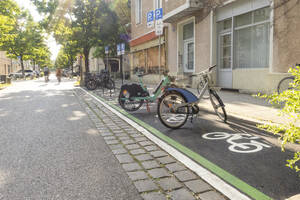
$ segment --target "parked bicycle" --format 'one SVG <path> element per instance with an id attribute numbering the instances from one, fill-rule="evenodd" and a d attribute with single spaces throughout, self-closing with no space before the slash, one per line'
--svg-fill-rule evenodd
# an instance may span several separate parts
<path id="1" fill-rule="evenodd" d="M 95 90 L 97 87 L 106 88 L 110 90 L 114 89 L 115 87 L 115 83 L 110 76 L 109 71 L 107 70 L 101 70 L 100 74 L 92 74 L 88 73 L 86 77 L 86 81 L 85 81 L 87 89 L 90 90 Z"/>
<path id="2" fill-rule="evenodd" d="M 294 89 L 293 85 L 291 84 L 295 81 L 295 77 L 293 76 L 288 76 L 290 77 L 286 77 L 282 79 L 279 83 L 277 87 L 277 90 L 278 94 L 279 94 L 286 90 L 290 90 Z M 300 64 L 297 64 L 295 65 L 300 67 Z"/>
<path id="3" fill-rule="evenodd" d="M 138 76 L 139 80 L 139 84 L 134 83 L 132 84 L 126 84 L 122 85 L 119 96 L 119 103 L 121 107 L 125 110 L 130 112 L 137 111 L 143 104 L 145 101 L 147 104 L 147 108 L 149 112 L 148 102 L 154 102 L 160 95 L 164 90 L 167 87 L 176 86 L 171 84 L 171 82 L 173 78 L 167 75 L 167 71 L 166 70 L 163 74 L 164 76 L 160 83 L 159 83 L 151 96 L 147 88 L 143 83 L 142 77 L 148 74 L 139 73 L 135 74 Z"/>
<path id="4" fill-rule="evenodd" d="M 166 127 L 170 128 L 175 129 L 179 128 L 185 124 L 189 116 L 191 116 L 191 122 L 194 115 L 198 114 L 199 110 L 198 105 L 203 97 L 206 91 L 208 91 L 210 100 L 215 112 L 222 121 L 227 122 L 227 115 L 225 110 L 225 106 L 223 102 L 216 92 L 217 88 L 212 86 L 211 73 L 212 69 L 217 66 L 213 66 L 206 70 L 196 74 L 191 75 L 191 77 L 197 76 L 201 76 L 205 82 L 205 84 L 200 93 L 198 97 L 191 92 L 185 89 L 181 88 L 168 88 L 164 94 L 159 100 L 157 110 L 158 108 L 158 116 L 160 120 Z"/>

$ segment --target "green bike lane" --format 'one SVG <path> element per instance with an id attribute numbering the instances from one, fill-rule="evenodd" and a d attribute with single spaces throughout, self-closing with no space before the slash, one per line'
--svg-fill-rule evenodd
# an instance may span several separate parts
<path id="1" fill-rule="evenodd" d="M 150 111 L 148 113 L 145 105 L 138 111 L 131 113 L 124 112 L 119 106 L 117 102 L 118 90 L 110 96 L 109 93 L 103 94 L 102 91 L 92 92 L 99 98 L 106 101 L 109 105 L 148 130 L 153 134 L 169 144 L 215 174 L 228 183 L 232 185 L 242 192 L 254 199 L 285 199 L 296 194 L 300 193 L 300 183 L 299 178 L 295 172 L 284 166 L 287 159 L 292 157 L 293 153 L 299 146 L 294 145 L 288 146 L 285 153 L 281 152 L 280 146 L 276 137 L 271 134 L 256 128 L 256 124 L 248 121 L 230 117 L 227 124 L 221 122 L 213 112 L 206 110 L 199 113 L 198 117 L 194 119 L 191 124 L 190 119 L 181 129 L 173 130 L 164 127 L 160 122 L 157 116 L 155 103 L 150 105 Z M 216 134 L 211 134 L 215 132 L 219 132 Z"/>

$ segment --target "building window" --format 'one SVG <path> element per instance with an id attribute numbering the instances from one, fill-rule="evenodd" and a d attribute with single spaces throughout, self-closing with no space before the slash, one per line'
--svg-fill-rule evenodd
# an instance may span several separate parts
<path id="1" fill-rule="evenodd" d="M 194 70 L 194 22 L 190 23 L 183 25 L 183 52 L 184 52 L 183 56 L 184 72 L 193 72 Z"/>
<path id="2" fill-rule="evenodd" d="M 135 10 L 136 12 L 136 24 L 140 24 L 141 23 L 142 15 L 142 0 L 136 0 Z"/>
<path id="3" fill-rule="evenodd" d="M 233 65 L 236 68 L 267 68 L 269 64 L 269 48 L 270 40 L 269 42 L 270 26 L 270 7 L 260 9 L 240 15 L 218 22 L 218 31 L 219 35 L 218 39 L 219 55 L 219 64 L 221 69 L 230 69 Z M 233 26 L 232 25 L 232 20 L 234 20 Z M 234 33 L 233 36 L 233 41 L 232 38 L 232 33 Z M 232 48 L 234 49 L 233 54 L 232 53 Z M 235 62 L 232 64 L 232 60 Z"/>
<path id="4" fill-rule="evenodd" d="M 269 8 L 263 8 L 255 11 L 251 12 L 235 17 L 235 25 L 234 30 L 235 32 L 234 37 L 235 51 L 234 55 L 236 68 L 267 68 L 269 64 L 269 45 L 270 25 L 269 16 L 270 12 Z"/>

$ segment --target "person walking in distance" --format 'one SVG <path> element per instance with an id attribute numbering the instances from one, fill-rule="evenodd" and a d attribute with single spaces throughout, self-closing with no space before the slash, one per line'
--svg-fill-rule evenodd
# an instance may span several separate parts
<path id="1" fill-rule="evenodd" d="M 56 76 L 59 84 L 61 82 L 62 70 L 59 68 L 57 68 L 56 71 Z"/>
<path id="2" fill-rule="evenodd" d="M 44 72 L 45 82 L 48 82 L 49 80 L 49 76 L 50 72 L 48 67 L 44 67 Z"/>

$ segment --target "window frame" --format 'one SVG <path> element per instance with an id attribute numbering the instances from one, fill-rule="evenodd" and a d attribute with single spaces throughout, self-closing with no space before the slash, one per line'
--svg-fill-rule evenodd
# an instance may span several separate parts
<path id="1" fill-rule="evenodd" d="M 249 12 L 243 13 L 238 15 L 234 15 L 230 17 L 217 22 L 218 23 L 224 22 L 225 21 L 229 19 L 231 19 L 232 24 L 231 28 L 222 30 L 217 29 L 217 35 L 218 43 L 217 41 L 218 49 L 218 54 L 217 59 L 219 64 L 221 58 L 220 55 L 221 48 L 220 43 L 220 36 L 226 34 L 231 34 L 231 69 L 227 70 L 240 69 L 265 69 L 270 67 L 270 64 L 269 59 L 267 59 L 268 65 L 267 65 L 263 67 L 247 67 L 247 68 L 236 66 L 236 55 L 237 57 L 236 48 L 236 31 L 244 29 L 253 27 L 264 24 L 268 24 L 269 22 L 269 29 L 271 29 L 270 24 L 271 26 L 271 17 L 270 17 L 266 20 L 265 20 L 258 22 L 254 22 L 254 12 L 261 9 L 270 8 L 269 12 L 271 12 L 271 8 L 268 6 L 260 8 L 256 9 L 255 9 Z M 236 18 L 247 13 L 251 13 L 251 23 L 246 25 L 238 26 L 236 26 L 235 21 L 236 23 Z M 271 39 L 271 35 L 269 35 L 269 39 Z M 267 43 L 268 47 L 271 44 L 268 44 Z M 270 53 L 270 48 L 269 50 L 269 55 Z M 272 42 L 269 40 L 269 41 L 269 43 Z M 222 69 L 222 70 L 226 70 L 227 69 Z M 269 34 L 271 33 L 269 30 Z"/>
<path id="2" fill-rule="evenodd" d="M 142 0 L 135 0 L 135 19 L 136 25 L 138 25 L 142 24 Z"/>

